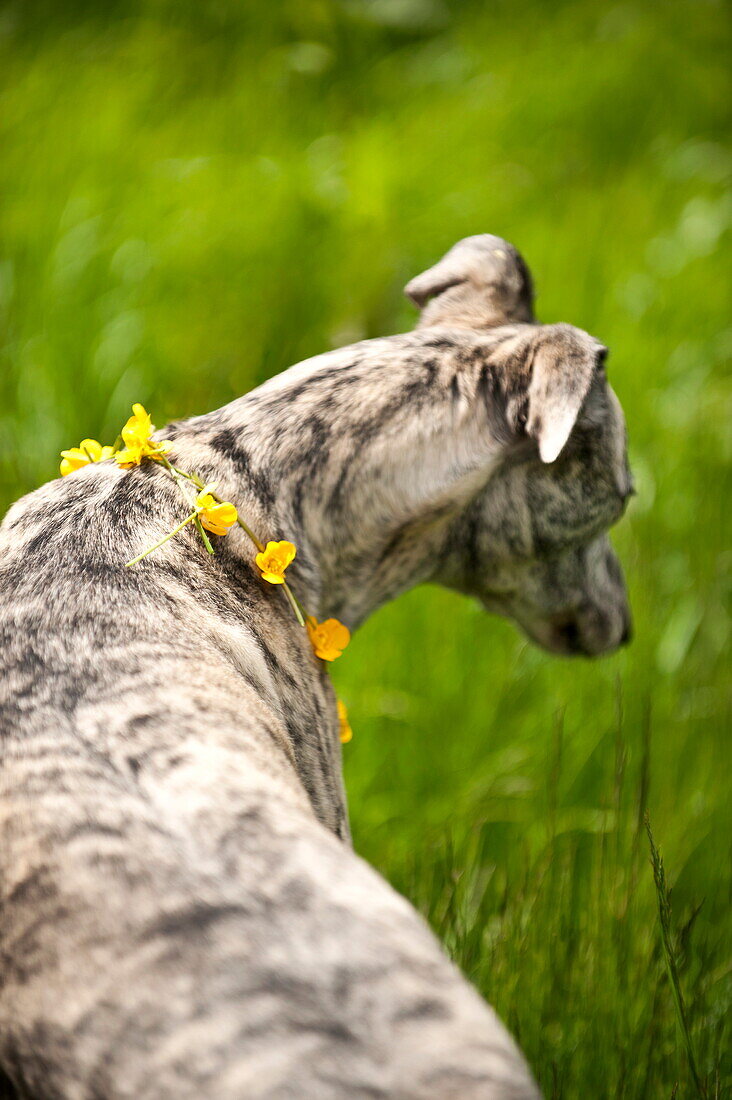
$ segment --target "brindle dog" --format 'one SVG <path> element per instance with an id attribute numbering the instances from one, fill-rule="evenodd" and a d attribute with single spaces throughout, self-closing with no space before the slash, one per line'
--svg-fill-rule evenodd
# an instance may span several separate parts
<path id="1" fill-rule="evenodd" d="M 47 484 L 12 507 L 0 532 L 2 767 L 0 774 L 0 1063 L 22 1097 L 115 1100 L 302 1098 L 535 1098 L 530 1072 L 502 1025 L 449 961 L 416 912 L 352 852 L 349 841 L 335 700 L 327 672 L 281 594 L 261 580 L 245 533 L 235 528 L 209 558 L 191 527 L 133 569 L 123 565 L 182 518 L 180 491 L 153 462 L 125 471 L 106 461 Z M 177 463 L 217 483 L 262 539 L 291 538 L 299 550 L 290 572 L 295 590 L 318 619 L 335 616 L 354 628 L 382 603 L 421 581 L 436 581 L 478 597 L 488 609 L 515 619 L 536 642 L 557 653 L 601 654 L 626 641 L 630 624 L 621 570 L 606 537 L 630 491 L 623 416 L 604 374 L 605 348 L 571 325 L 534 323 L 530 274 L 511 244 L 486 234 L 463 241 L 406 289 L 423 313 L 416 331 L 346 347 L 300 364 L 218 411 L 165 427 Z"/>

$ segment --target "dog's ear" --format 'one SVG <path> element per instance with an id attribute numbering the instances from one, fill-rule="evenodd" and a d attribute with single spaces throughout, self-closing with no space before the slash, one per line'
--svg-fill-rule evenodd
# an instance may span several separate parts
<path id="1" fill-rule="evenodd" d="M 467 281 L 469 272 L 461 257 L 448 253 L 435 265 L 411 280 L 404 288 L 405 295 L 419 308 L 423 308 L 429 299 L 442 293 L 451 287 Z"/>
<path id="2" fill-rule="evenodd" d="M 542 326 L 532 341 L 531 375 L 528 390 L 528 415 L 526 429 L 528 435 L 537 441 L 541 460 L 545 463 L 552 463 L 557 459 L 567 442 L 596 373 L 602 367 L 608 350 L 586 333 L 569 325 L 559 324 Z"/>
<path id="3" fill-rule="evenodd" d="M 485 311 L 491 306 L 500 313 L 501 319 L 528 320 L 532 318 L 533 291 L 529 272 L 522 258 L 513 245 L 499 237 L 489 234 L 479 234 L 459 241 L 433 266 L 410 281 L 405 288 L 405 294 L 422 310 L 430 298 L 437 298 L 452 287 L 469 284 L 474 298 L 481 303 Z"/>

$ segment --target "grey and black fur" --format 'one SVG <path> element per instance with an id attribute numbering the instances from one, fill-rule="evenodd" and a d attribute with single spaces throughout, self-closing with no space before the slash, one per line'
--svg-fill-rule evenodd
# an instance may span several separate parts
<path id="1" fill-rule="evenodd" d="M 235 528 L 209 558 L 192 528 L 131 570 L 123 565 L 182 518 L 181 495 L 164 470 L 151 463 L 125 472 L 107 461 L 48 484 L 13 505 L 0 530 L 0 1064 L 22 1097 L 73 1100 L 431 1098 L 522 1100 L 538 1094 L 520 1054 L 494 1014 L 454 968 L 416 912 L 350 849 L 335 701 L 329 678 L 280 592 L 260 580 L 245 533 Z M 490 609 L 513 618 L 539 643 L 557 652 L 599 654 L 627 640 L 629 620 L 621 570 L 606 537 L 630 490 L 622 413 L 603 373 L 604 347 L 570 325 L 536 325 L 528 269 L 509 243 L 487 235 L 466 239 L 406 289 L 423 311 L 417 331 L 342 348 L 298 365 L 221 410 L 165 427 L 178 464 L 216 482 L 262 539 L 291 538 L 299 550 L 289 574 L 305 605 L 320 619 L 335 615 L 354 629 L 380 604 L 421 581 L 437 581 L 476 596 Z"/>

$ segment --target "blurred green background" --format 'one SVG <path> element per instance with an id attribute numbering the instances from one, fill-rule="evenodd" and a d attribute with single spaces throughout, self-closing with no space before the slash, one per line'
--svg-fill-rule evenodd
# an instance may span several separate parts
<path id="1" fill-rule="evenodd" d="M 400 288 L 462 236 L 490 230 L 521 248 L 537 279 L 539 317 L 583 326 L 611 347 L 609 374 L 627 412 L 638 495 L 615 535 L 631 589 L 637 639 L 626 652 L 596 663 L 556 660 L 530 647 L 513 628 L 451 594 L 422 588 L 382 611 L 362 630 L 333 674 L 356 734 L 344 751 L 356 847 L 424 911 L 452 954 L 516 1033 L 548 1097 L 648 1097 L 694 1095 L 663 960 L 642 812 L 648 807 L 672 887 L 673 934 L 700 1072 L 711 1098 L 730 1082 L 722 1022 L 730 1002 L 730 763 L 725 601 L 729 395 L 722 369 L 731 347 L 727 261 L 732 204 L 727 124 L 729 9 L 710 0 L 645 1 L 284 0 L 272 4 L 211 0 L 25 0 L 0 7 L 0 505 L 56 475 L 59 450 L 89 434 L 111 442 L 134 400 L 144 401 L 158 422 L 216 408 L 299 359 L 357 339 L 404 330 L 416 319 Z"/>

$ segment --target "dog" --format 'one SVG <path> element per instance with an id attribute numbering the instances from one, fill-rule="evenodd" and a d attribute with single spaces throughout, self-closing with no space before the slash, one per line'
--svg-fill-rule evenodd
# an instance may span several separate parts
<path id="1" fill-rule="evenodd" d="M 124 564 L 182 520 L 180 489 L 155 461 L 125 471 L 107 460 L 45 485 L 12 506 L 0 530 L 2 763 L 0 777 L 0 1064 L 22 1098 L 74 1100 L 432 1098 L 527 1100 L 539 1094 L 523 1058 L 496 1016 L 451 964 L 416 911 L 352 851 L 342 779 L 337 708 L 329 677 L 280 591 L 262 581 L 246 534 L 235 527 L 208 555 L 192 525 L 133 568 Z M 629 640 L 630 619 L 622 572 L 606 535 L 632 492 L 622 411 L 604 375 L 605 347 L 578 328 L 534 321 L 532 279 L 518 251 L 497 236 L 465 238 L 405 289 L 422 313 L 414 332 L 354 344 L 302 362 L 220 410 L 165 427 L 175 464 L 213 482 L 262 540 L 291 539 L 298 551 L 287 577 L 312 615 L 336 617 L 353 630 L 377 607 L 420 582 L 435 581 L 478 598 L 488 610 L 513 619 L 536 643 L 557 654 L 599 655 Z"/>

